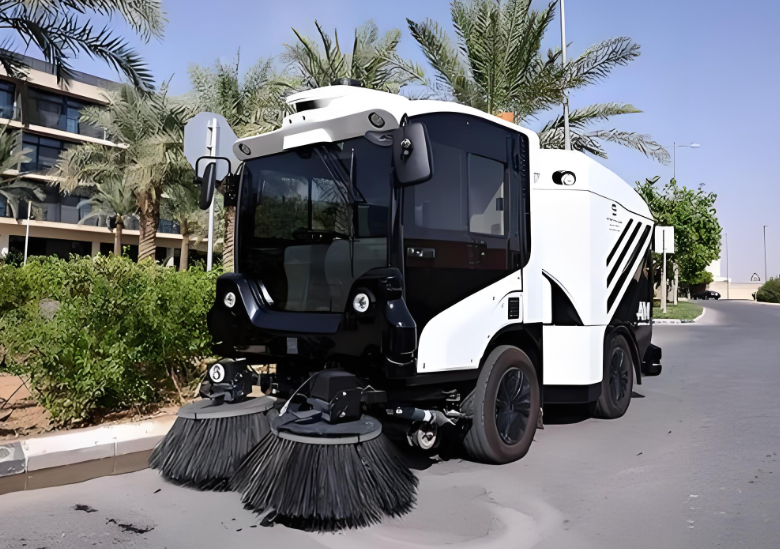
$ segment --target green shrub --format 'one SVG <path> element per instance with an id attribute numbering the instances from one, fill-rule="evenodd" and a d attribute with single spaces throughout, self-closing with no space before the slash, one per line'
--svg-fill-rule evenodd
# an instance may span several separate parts
<path id="1" fill-rule="evenodd" d="M 0 265 L 5 264 L 16 266 L 21 266 L 24 260 L 24 256 L 23 252 L 17 250 L 11 249 L 4 256 L 0 256 Z"/>
<path id="2" fill-rule="evenodd" d="M 211 352 L 205 316 L 214 300 L 217 272 L 207 273 L 197 267 L 183 273 L 148 262 L 137 264 L 126 258 L 112 256 L 72 257 L 67 261 L 51 257 L 29 259 L 26 268 L 0 264 L 0 341 L 5 348 L 6 361 L 13 371 L 29 375 L 39 401 L 58 423 L 72 423 L 87 420 L 96 413 L 139 406 L 163 400 L 182 385 L 195 385 L 201 374 L 201 363 Z"/>
<path id="3" fill-rule="evenodd" d="M 770 279 L 760 287 L 756 294 L 756 300 L 761 302 L 780 303 L 780 279 Z"/>

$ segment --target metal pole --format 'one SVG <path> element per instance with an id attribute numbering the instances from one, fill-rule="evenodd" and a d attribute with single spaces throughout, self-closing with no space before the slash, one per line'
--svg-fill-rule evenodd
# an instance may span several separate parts
<path id="1" fill-rule="evenodd" d="M 28 255 L 28 247 L 29 237 L 30 221 L 32 205 L 29 201 L 27 204 L 28 213 L 27 211 L 27 222 L 25 240 L 24 255 L 24 259 L 23 264 L 25 267 Z"/>
<path id="2" fill-rule="evenodd" d="M 571 150 L 571 144 L 569 120 L 569 114 L 568 95 L 565 89 L 564 92 L 564 142 L 564 150 Z M 562 60 L 563 65 L 565 69 L 567 63 L 565 29 L 565 19 L 564 0 L 560 0 L 561 28 L 561 38 Z"/>
<path id="3" fill-rule="evenodd" d="M 208 239 L 207 260 L 207 271 L 211 271 L 213 264 L 213 232 L 214 226 L 214 196 L 213 196 L 209 207 L 208 228 Z M 211 131 L 209 147 L 209 152 L 210 156 L 215 156 L 217 140 L 217 135 L 218 127 L 216 118 L 213 118 L 211 125 Z"/>
<path id="4" fill-rule="evenodd" d="M 676 142 L 674 142 L 673 145 L 673 177 L 676 181 Z"/>
<path id="5" fill-rule="evenodd" d="M 665 239 L 666 231 L 662 229 L 662 249 L 663 255 L 662 278 L 662 309 L 663 313 L 667 313 L 667 275 Z"/>
<path id="6" fill-rule="evenodd" d="M 727 299 L 730 299 L 730 288 L 729 265 L 729 251 L 727 233 L 725 233 L 726 249 L 727 271 Z"/>
<path id="7" fill-rule="evenodd" d="M 764 255 L 765 271 L 765 275 L 764 282 L 768 281 L 767 267 L 767 263 L 766 242 L 766 230 L 767 226 L 765 225 L 763 226 L 764 250 Z"/>

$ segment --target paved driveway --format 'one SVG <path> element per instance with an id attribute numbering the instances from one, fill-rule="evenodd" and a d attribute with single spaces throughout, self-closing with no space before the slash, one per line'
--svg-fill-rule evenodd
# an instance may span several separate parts
<path id="1" fill-rule="evenodd" d="M 780 406 L 780 307 L 743 302 L 707 302 L 708 311 L 699 325 L 657 326 L 655 341 L 664 348 L 664 373 L 635 388 L 638 394 L 625 417 L 616 421 L 586 419 L 566 409 L 547 410 L 548 427 L 539 433 L 527 458 L 506 466 L 485 466 L 457 460 L 433 464 L 420 472 L 421 482 L 418 508 L 406 518 L 366 530 L 335 535 L 312 535 L 282 528 L 256 528 L 253 516 L 242 508 L 236 494 L 198 493 L 166 484 L 152 471 L 99 479 L 78 485 L 0 496 L 0 547 L 84 548 L 113 546 L 155 548 L 361 547 L 400 548 L 404 547 L 575 548 L 780 547 Z"/>

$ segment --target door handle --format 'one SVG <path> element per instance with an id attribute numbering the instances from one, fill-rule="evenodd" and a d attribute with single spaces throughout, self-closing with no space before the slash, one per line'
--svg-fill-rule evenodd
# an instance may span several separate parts
<path id="1" fill-rule="evenodd" d="M 406 253 L 407 258 L 426 259 L 435 259 L 435 248 L 408 247 Z"/>

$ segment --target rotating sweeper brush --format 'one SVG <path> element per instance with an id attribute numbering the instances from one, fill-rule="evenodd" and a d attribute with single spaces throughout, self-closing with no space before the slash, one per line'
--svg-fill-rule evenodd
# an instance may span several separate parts
<path id="1" fill-rule="evenodd" d="M 209 368 L 208 380 L 201 388 L 201 394 L 208 398 L 183 406 L 178 413 L 176 421 L 168 433 L 152 452 L 149 461 L 150 468 L 159 470 L 163 477 L 173 482 L 197 489 L 218 491 L 228 489 L 228 481 L 252 448 L 270 432 L 268 415 L 273 417 L 277 414 L 273 407 L 276 399 L 266 396 L 255 398 L 248 397 L 252 387 L 252 376 L 243 361 L 223 360 Z"/>
<path id="2" fill-rule="evenodd" d="M 363 527 L 378 523 L 386 516 L 397 517 L 410 511 L 415 504 L 417 480 L 393 445 L 382 433 L 382 424 L 373 417 L 361 413 L 361 390 L 357 385 L 357 378 L 345 372 L 328 370 L 319 373 L 308 382 L 312 387 L 309 398 L 294 397 L 270 423 L 271 431 L 248 456 L 231 480 L 231 488 L 241 493 L 245 507 L 264 516 L 264 523 L 277 523 L 304 530 L 324 532 Z"/>

